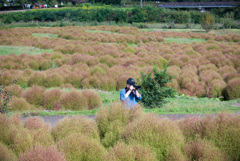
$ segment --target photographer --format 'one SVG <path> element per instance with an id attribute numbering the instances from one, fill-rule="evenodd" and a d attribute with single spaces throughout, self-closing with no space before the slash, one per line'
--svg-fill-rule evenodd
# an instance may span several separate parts
<path id="1" fill-rule="evenodd" d="M 133 78 L 130 78 L 127 80 L 127 84 L 125 88 L 120 91 L 120 100 L 124 103 L 127 108 L 131 108 L 133 106 L 137 104 L 137 101 L 142 99 L 142 98 L 139 92 L 138 93 L 138 89 L 140 89 L 140 86 L 136 86 L 135 84 L 136 84 Z"/>

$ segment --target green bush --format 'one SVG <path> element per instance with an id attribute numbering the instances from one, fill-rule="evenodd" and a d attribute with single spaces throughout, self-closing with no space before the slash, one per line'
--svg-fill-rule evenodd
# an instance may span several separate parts
<path id="1" fill-rule="evenodd" d="M 155 108 L 161 106 L 164 102 L 164 98 L 169 97 L 174 97 L 175 93 L 176 95 L 176 90 L 172 89 L 171 87 L 167 87 L 166 85 L 168 82 L 172 82 L 173 76 L 169 75 L 169 74 L 166 68 L 164 70 L 160 71 L 155 67 L 153 69 L 153 74 L 149 72 L 145 73 L 141 72 L 141 89 L 142 99 L 141 101 L 146 108 Z"/>
<path id="2" fill-rule="evenodd" d="M 0 142 L 0 150 L 1 148 L 0 153 L 0 160 L 3 161 L 16 161 L 17 159 L 13 152 L 9 149 L 8 148 L 7 146 Z"/>
<path id="3" fill-rule="evenodd" d="M 58 149 L 63 153 L 64 153 L 67 160 L 72 161 L 84 161 L 88 160 L 95 161 L 103 160 L 103 157 L 106 153 L 106 151 L 99 141 L 95 139 L 87 137 L 87 136 L 79 134 L 73 134 L 64 138 L 60 141 L 57 144 Z"/>
<path id="4" fill-rule="evenodd" d="M 127 145 L 123 143 L 119 142 L 120 143 L 115 144 L 113 148 L 110 149 L 108 153 L 104 158 L 105 161 L 126 161 L 124 160 L 131 161 L 157 161 L 156 155 L 147 147 L 146 147 L 139 145 Z"/>
<path id="5" fill-rule="evenodd" d="M 58 122 L 58 124 L 53 127 L 51 131 L 53 137 L 55 141 L 58 141 L 72 134 L 78 134 L 85 135 L 91 138 L 93 138 L 97 140 L 99 140 L 99 138 L 97 126 L 95 121 L 91 119 L 84 117 L 80 117 L 74 116 L 69 118 L 67 117 L 66 117 Z"/>
<path id="6" fill-rule="evenodd" d="M 212 13 L 207 12 L 205 13 L 204 13 L 203 17 L 202 15 L 201 24 L 202 28 L 208 32 L 212 29 L 215 23 L 215 19 L 214 15 L 210 14 Z"/>
<path id="7" fill-rule="evenodd" d="M 96 120 L 100 135 L 101 141 L 102 144 L 106 147 L 110 147 L 112 146 L 119 140 L 121 132 L 122 132 L 129 122 L 131 122 L 135 119 L 141 116 L 143 112 L 140 106 L 133 107 L 131 110 L 124 108 L 123 104 L 120 103 L 120 102 L 116 102 L 111 105 L 111 107 L 102 107 L 96 116 Z"/>
<path id="8" fill-rule="evenodd" d="M 9 110 L 14 111 L 24 111 L 33 110 L 35 109 L 34 106 L 29 103 L 23 98 L 19 98 L 14 96 L 10 102 L 9 106 L 12 108 Z"/>
<path id="9" fill-rule="evenodd" d="M 93 109 L 101 106 L 102 104 L 102 100 L 100 96 L 97 92 L 90 90 L 83 90 L 82 93 L 87 99 L 88 109 Z"/>
<path id="10" fill-rule="evenodd" d="M 146 114 L 141 117 L 140 118 L 135 120 L 126 127 L 121 136 L 121 139 L 127 144 L 139 144 L 144 146 L 148 146 L 157 156 L 158 161 L 159 160 L 173 160 L 173 159 L 178 153 L 177 160 L 183 160 L 184 158 L 183 154 L 181 152 L 181 148 L 183 147 L 184 143 L 184 138 L 181 131 L 176 123 L 166 119 L 161 119 L 156 116 L 152 114 Z"/>

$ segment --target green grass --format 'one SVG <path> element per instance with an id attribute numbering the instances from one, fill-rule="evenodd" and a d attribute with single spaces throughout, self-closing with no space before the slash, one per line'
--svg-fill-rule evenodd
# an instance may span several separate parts
<path id="1" fill-rule="evenodd" d="M 101 33 L 114 34 L 114 33 L 109 31 L 95 30 L 84 30 L 88 33 Z"/>
<path id="2" fill-rule="evenodd" d="M 166 42 L 170 42 L 183 43 L 196 43 L 194 42 L 200 43 L 207 40 L 203 39 L 191 38 L 180 38 L 174 37 L 170 37 L 168 38 L 164 38 L 165 43 Z"/>
<path id="3" fill-rule="evenodd" d="M 43 33 L 33 33 L 32 36 L 37 37 L 47 37 L 52 38 L 56 38 L 59 36 L 57 34 Z"/>
<path id="4" fill-rule="evenodd" d="M 165 32 L 163 31 L 170 32 L 172 31 L 177 32 L 186 32 L 201 33 L 206 33 L 206 31 L 202 29 L 160 29 L 154 28 L 150 28 L 148 29 L 140 29 L 141 31 L 154 32 L 152 31 Z M 208 33 L 220 35 L 233 34 L 240 35 L 240 29 L 221 29 L 217 30 L 212 30 Z"/>
<path id="5" fill-rule="evenodd" d="M 51 49 L 41 49 L 33 47 L 21 46 L 12 46 L 0 45 L 0 55 L 8 55 L 12 53 L 16 55 L 19 55 L 23 53 L 34 55 L 38 54 L 47 53 L 51 53 L 54 51 Z"/>

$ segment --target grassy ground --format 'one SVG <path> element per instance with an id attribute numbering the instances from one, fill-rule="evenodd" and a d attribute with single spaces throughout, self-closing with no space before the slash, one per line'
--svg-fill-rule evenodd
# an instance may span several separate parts
<path id="1" fill-rule="evenodd" d="M 206 33 L 206 31 L 202 29 L 198 28 L 200 29 L 162 29 L 154 28 L 151 28 L 147 29 L 141 29 L 139 30 L 151 32 L 156 31 L 162 32 L 166 31 L 183 32 L 187 32 L 202 33 Z M 217 30 L 212 30 L 208 33 L 220 35 L 231 34 L 235 34 L 240 35 L 240 29 L 221 29 Z"/>
<path id="2" fill-rule="evenodd" d="M 51 49 L 46 49 L 48 50 L 36 48 L 35 47 L 19 46 L 12 46 L 0 45 L 0 55 L 8 55 L 12 53 L 16 54 L 14 55 L 19 55 L 23 53 L 34 55 L 38 54 L 47 53 L 51 53 L 54 51 Z"/>
<path id="3" fill-rule="evenodd" d="M 170 42 L 183 43 L 192 43 L 196 42 L 199 43 L 207 40 L 203 39 L 191 38 L 181 38 L 173 37 L 175 38 L 170 37 L 168 38 L 164 38 L 165 43 L 166 42 Z"/>
<path id="4" fill-rule="evenodd" d="M 39 37 L 47 37 L 52 38 L 56 38 L 59 36 L 57 34 L 43 33 L 33 33 L 32 36 Z"/>
<path id="5" fill-rule="evenodd" d="M 220 101 L 217 99 L 201 98 L 197 98 L 186 96 L 180 96 L 182 97 L 168 98 L 167 97 L 166 102 L 162 107 L 151 109 L 146 109 L 145 107 L 145 112 L 153 112 L 157 114 L 215 114 L 221 112 L 228 112 L 235 113 L 239 111 L 240 111 L 240 107 L 232 106 L 235 104 L 239 102 L 240 102 L 240 99 L 229 101 Z M 98 109 L 91 110 L 75 111 L 49 111 L 45 110 L 22 112 L 18 113 L 24 116 L 36 115 L 41 116 L 48 116 L 69 115 L 94 115 L 99 111 L 99 107 Z M 102 98 L 103 104 L 102 106 L 110 106 L 112 102 L 119 101 L 120 97 L 119 95 L 119 91 L 110 91 L 112 92 L 96 90 Z M 16 114 L 16 112 L 10 112 L 6 115 L 9 115 Z M 70 89 L 64 89 L 64 91 L 68 91 Z"/>

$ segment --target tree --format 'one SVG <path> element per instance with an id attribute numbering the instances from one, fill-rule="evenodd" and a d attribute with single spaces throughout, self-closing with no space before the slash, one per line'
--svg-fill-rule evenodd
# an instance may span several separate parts
<path id="1" fill-rule="evenodd" d="M 153 74 L 148 72 L 146 73 L 141 72 L 141 89 L 142 99 L 141 101 L 146 108 L 154 108 L 162 106 L 162 105 L 165 101 L 163 100 L 167 97 L 174 97 L 175 93 L 176 95 L 176 90 L 166 86 L 166 85 L 168 82 L 172 82 L 173 76 L 169 75 L 169 74 L 166 67 L 162 71 L 157 69 L 155 66 L 153 69 Z"/>
<path id="2" fill-rule="evenodd" d="M 206 30 L 206 32 L 209 32 L 213 27 L 215 23 L 215 19 L 214 15 L 213 15 L 208 12 L 206 12 L 202 17 L 201 21 L 201 25 L 204 30 Z"/>

